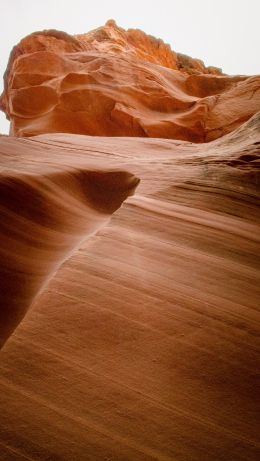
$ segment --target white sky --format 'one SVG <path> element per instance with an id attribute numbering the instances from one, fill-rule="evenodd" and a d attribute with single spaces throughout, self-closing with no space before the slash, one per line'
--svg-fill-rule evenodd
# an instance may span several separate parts
<path id="1" fill-rule="evenodd" d="M 66 31 L 71 34 L 86 32 L 102 25 L 109 19 L 115 19 L 118 25 L 125 28 L 139 28 L 147 33 L 161 38 L 172 46 L 174 50 L 203 60 L 205 64 L 221 67 L 225 73 L 254 75 L 260 73 L 260 36 L 259 29 L 260 7 L 260 0 L 90 0 L 0 0 L 1 17 L 0 22 L 0 93 L 2 89 L 2 78 L 11 49 L 20 39 L 34 31 L 53 28 Z M 0 111 L 0 133 L 8 133 L 9 123 Z"/>

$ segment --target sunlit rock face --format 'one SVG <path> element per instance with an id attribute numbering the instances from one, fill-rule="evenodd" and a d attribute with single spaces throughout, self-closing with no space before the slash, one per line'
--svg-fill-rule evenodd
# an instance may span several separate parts
<path id="1" fill-rule="evenodd" d="M 5 76 L 5 88 L 0 101 L 0 106 L 11 121 L 10 134 L 18 136 L 29 136 L 54 132 L 60 132 L 104 136 L 128 136 L 169 138 L 199 142 L 210 141 L 236 129 L 260 109 L 260 77 L 230 76 L 223 75 L 219 69 L 212 67 L 205 67 L 202 61 L 174 52 L 165 43 L 138 30 L 125 30 L 117 26 L 114 21 L 108 21 L 105 26 L 86 34 L 73 36 L 54 30 L 35 33 L 23 39 L 12 51 Z"/>

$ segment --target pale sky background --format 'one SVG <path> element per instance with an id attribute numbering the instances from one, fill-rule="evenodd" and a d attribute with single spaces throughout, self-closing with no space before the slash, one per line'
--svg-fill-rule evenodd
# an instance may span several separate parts
<path id="1" fill-rule="evenodd" d="M 90 0 L 0 0 L 1 19 L 0 24 L 0 71 L 1 77 L 0 92 L 2 92 L 2 76 L 5 70 L 9 54 L 13 46 L 18 43 L 20 39 L 34 31 L 46 29 L 53 29 L 63 30 L 71 34 L 83 33 L 102 25 L 109 19 L 115 19 L 118 25 L 125 28 L 139 28 L 147 33 L 161 38 L 175 50 L 203 60 L 205 64 L 221 67 L 225 73 L 253 75 L 260 73 L 260 36 L 259 32 L 260 0 Z M 0 133 L 8 133 L 9 123 L 0 111 Z"/>

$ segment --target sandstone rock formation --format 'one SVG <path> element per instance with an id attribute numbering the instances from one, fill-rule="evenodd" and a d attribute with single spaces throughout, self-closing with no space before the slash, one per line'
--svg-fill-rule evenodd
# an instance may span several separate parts
<path id="1" fill-rule="evenodd" d="M 28 136 L 53 132 L 61 132 L 105 136 L 135 136 L 168 138 L 200 142 L 210 141 L 234 130 L 260 109 L 260 77 L 232 77 L 224 75 L 216 68 L 206 68 L 202 62 L 174 52 L 160 40 L 153 38 L 138 30 L 122 30 L 111 20 L 105 26 L 87 34 L 74 36 L 57 31 L 37 32 L 23 39 L 12 51 L 5 77 L 5 89 L 0 102 L 0 106 L 11 121 L 11 135 Z"/>
<path id="2" fill-rule="evenodd" d="M 258 460 L 257 364 L 258 350 L 256 340 L 259 330 L 259 251 L 260 113 L 253 115 L 259 105 L 259 77 L 229 77 L 192 59 L 178 55 L 161 42 L 138 31 L 124 31 L 110 21 L 105 27 L 85 35 L 73 37 L 57 31 L 32 34 L 13 49 L 5 78 L 5 91 L 0 102 L 11 119 L 11 136 L 0 136 L 0 343 L 7 341 L 1 352 L 0 373 L 0 461 L 95 461 L 99 460 L 136 461 Z M 153 136 L 175 139 L 147 139 Z M 95 134 L 107 136 L 85 136 L 81 134 Z"/>
<path id="3" fill-rule="evenodd" d="M 45 166 L 43 161 L 37 163 L 28 161 L 24 165 L 18 161 L 22 150 L 16 141 L 8 137 L 1 140 L 1 155 L 7 154 L 1 162 L 0 185 L 0 198 L 1 220 L 0 236 L 1 240 L 0 255 L 0 348 L 24 316 L 34 299 L 44 288 L 61 264 L 87 237 L 92 235 L 103 225 L 108 222 L 108 218 L 121 204 L 124 199 L 133 192 L 138 180 L 132 175 L 122 171 L 103 171 L 104 164 L 99 169 L 94 165 L 78 167 L 76 158 L 71 169 L 62 167 L 64 156 L 59 156 L 50 164 Z M 16 147 L 18 148 L 18 158 L 14 155 Z M 11 168 L 8 154 L 11 153 Z M 17 166 L 13 163 L 17 160 Z"/>
<path id="4" fill-rule="evenodd" d="M 2 351 L 0 370 L 0 439 L 5 461 L 27 457 L 34 460 L 61 459 L 65 461 L 107 459 L 152 461 L 173 459 L 199 461 L 203 458 L 211 461 L 257 459 L 258 424 L 256 411 L 257 353 L 255 339 L 257 332 L 259 225 L 258 201 L 259 169 L 259 117 L 256 116 L 236 131 L 216 141 L 202 145 L 173 140 L 89 137 L 67 134 L 44 135 L 24 139 L 1 136 L 2 178 L 15 178 L 15 184 L 7 182 L 8 195 L 1 195 L 1 267 L 4 272 L 7 266 L 5 255 L 11 260 L 14 283 L 11 296 L 20 289 L 20 276 L 31 286 L 31 279 L 49 269 L 49 264 L 61 259 L 67 248 L 92 231 L 98 217 L 95 206 L 89 207 L 90 191 L 99 183 L 103 196 L 98 201 L 107 200 L 110 174 L 89 180 L 88 171 L 107 168 L 131 171 L 141 180 L 135 196 L 127 200 L 108 225 L 85 243 L 59 270 Z M 8 284 L 1 288 L 5 296 L 1 325 L 8 319 Z M 17 200 L 9 193 L 16 190 Z M 22 266 L 21 276 L 16 271 Z"/>

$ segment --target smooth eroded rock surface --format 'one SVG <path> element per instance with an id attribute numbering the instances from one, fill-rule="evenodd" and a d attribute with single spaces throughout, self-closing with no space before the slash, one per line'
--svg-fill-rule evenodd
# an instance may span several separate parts
<path id="1" fill-rule="evenodd" d="M 20 162 L 20 156 L 24 150 L 14 138 L 0 137 L 1 149 L 0 196 L 1 224 L 0 229 L 1 244 L 0 255 L 0 348 L 24 316 L 30 306 L 62 263 L 88 236 L 93 234 L 103 225 L 108 222 L 109 217 L 122 203 L 127 196 L 133 193 L 138 181 L 132 174 L 122 171 L 111 171 L 104 169 L 106 163 L 88 165 L 87 161 L 78 163 L 76 157 L 71 167 L 63 166 L 64 156 L 59 154 L 53 156 L 51 161 L 45 163 L 43 158 L 38 162 L 33 159 Z M 25 152 L 41 158 L 41 152 L 37 148 L 37 143 L 25 147 Z"/>
<path id="2" fill-rule="evenodd" d="M 22 40 L 12 51 L 5 76 L 5 87 L 0 103 L 11 123 L 10 136 L 0 136 L 0 342 L 2 346 L 0 368 L 0 461 L 255 461 L 259 459 L 259 415 L 257 401 L 259 342 L 259 250 L 260 112 L 260 76 L 227 76 L 214 67 L 206 68 L 202 62 L 172 51 L 168 45 L 137 30 L 122 30 L 111 20 L 105 26 L 86 34 L 73 36 L 54 30 L 35 33 Z"/>
<path id="3" fill-rule="evenodd" d="M 86 34 L 73 36 L 54 30 L 35 33 L 23 39 L 12 51 L 5 76 L 5 89 L 1 97 L 0 106 L 11 121 L 11 134 L 18 136 L 29 136 L 47 133 L 61 132 L 102 136 L 131 136 L 165 138 L 186 140 L 198 143 L 213 140 L 236 129 L 260 109 L 260 77 L 232 76 L 223 75 L 220 70 L 213 67 L 205 67 L 202 61 L 174 52 L 165 43 L 138 30 L 125 30 L 117 26 L 114 21 L 108 21 L 105 26 Z"/>
<path id="4" fill-rule="evenodd" d="M 219 140 L 200 145 L 181 141 L 153 139 L 88 137 L 68 134 L 43 135 L 24 139 L 1 137 L 2 178 L 8 178 L 7 203 L 1 199 L 1 211 L 5 213 L 1 223 L 1 258 L 7 253 L 15 276 L 11 296 L 19 289 L 17 268 L 22 266 L 25 288 L 34 276 L 50 270 L 49 265 L 61 260 L 65 250 L 82 240 L 79 250 L 62 265 L 2 350 L 0 369 L 0 441 L 3 460 L 88 460 L 197 461 L 256 460 L 259 452 L 257 410 L 257 346 L 259 290 L 259 117 L 255 116 L 240 128 Z M 141 180 L 135 195 L 126 200 L 108 224 L 91 237 L 90 233 L 103 223 L 104 206 L 111 213 L 109 193 L 118 197 L 123 184 L 123 196 L 136 182 L 125 172 L 113 177 L 118 167 L 122 171 L 130 171 Z M 4 304 L 2 322 L 7 319 L 8 305 Z M 6 268 L 6 260 L 2 259 L 2 271 Z M 102 172 L 109 166 L 113 173 Z M 5 297 L 11 286 L 5 285 Z"/>

